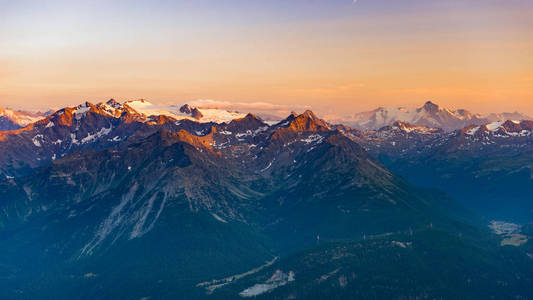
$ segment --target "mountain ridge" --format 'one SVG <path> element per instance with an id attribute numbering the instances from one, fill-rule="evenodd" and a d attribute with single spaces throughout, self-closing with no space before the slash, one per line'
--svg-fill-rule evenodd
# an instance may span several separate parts
<path id="1" fill-rule="evenodd" d="M 450 131 L 460 129 L 470 125 L 482 125 L 496 121 L 515 120 L 525 120 L 531 118 L 523 114 L 517 113 L 503 113 L 499 114 L 493 113 L 485 116 L 478 114 L 474 114 L 464 109 L 450 110 L 442 107 L 428 100 L 423 106 L 413 109 L 402 107 L 381 107 L 371 111 L 357 113 L 348 118 L 342 118 L 331 121 L 343 123 L 362 130 L 377 130 L 383 127 L 391 125 L 397 121 L 408 123 L 419 126 L 435 127 Z"/>

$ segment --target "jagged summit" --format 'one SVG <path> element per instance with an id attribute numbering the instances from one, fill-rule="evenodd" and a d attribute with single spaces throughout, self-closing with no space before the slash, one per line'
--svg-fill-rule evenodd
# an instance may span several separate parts
<path id="1" fill-rule="evenodd" d="M 309 110 L 306 110 L 306 112 L 305 110 L 303 114 L 302 112 L 302 115 L 308 117 L 312 119 L 317 119 L 317 118 L 313 111 Z"/>
<path id="2" fill-rule="evenodd" d="M 180 108 L 180 112 L 185 114 L 189 115 L 195 119 L 199 120 L 200 119 L 204 116 L 203 115 L 199 110 L 198 108 L 190 106 L 189 104 L 186 104 L 181 107 Z"/>
<path id="3" fill-rule="evenodd" d="M 268 126 L 262 119 L 252 113 L 248 113 L 245 117 L 232 120 L 225 128 L 227 131 L 236 133 L 240 132 L 255 131 L 259 130 L 262 128 L 267 128 Z"/>
<path id="4" fill-rule="evenodd" d="M 299 115 L 293 112 L 285 119 L 277 125 L 281 127 L 293 131 L 327 131 L 331 130 L 331 129 L 327 122 L 317 117 L 312 111 L 306 110 L 305 112 Z"/>
<path id="5" fill-rule="evenodd" d="M 435 114 L 439 112 L 439 106 L 431 101 L 427 101 L 424 105 L 423 108 L 428 112 L 432 114 Z"/>
<path id="6" fill-rule="evenodd" d="M 111 99 L 106 102 L 107 105 L 117 109 L 121 108 L 122 105 L 114 99 Z"/>
<path id="7" fill-rule="evenodd" d="M 162 120 L 173 121 L 177 121 L 188 120 L 203 123 L 228 123 L 235 119 L 245 118 L 246 114 L 218 109 L 206 109 L 193 107 L 187 104 L 180 106 L 164 106 L 156 105 L 144 99 L 132 100 L 121 103 L 111 98 L 109 101 L 94 104 L 88 101 L 76 106 L 62 108 L 49 116 L 58 116 L 65 115 L 61 118 L 63 124 L 72 124 L 72 119 L 78 120 L 92 114 L 97 114 L 111 116 L 117 118 L 121 118 L 128 122 L 161 122 Z M 44 116 L 33 121 L 36 121 L 45 118 Z M 8 128 L 11 130 L 20 128 L 20 127 Z"/>

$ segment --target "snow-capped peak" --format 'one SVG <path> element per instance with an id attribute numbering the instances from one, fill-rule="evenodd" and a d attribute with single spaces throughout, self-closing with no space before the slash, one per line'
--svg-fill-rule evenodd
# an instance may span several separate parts
<path id="1" fill-rule="evenodd" d="M 12 124 L 10 128 L 6 128 L 7 130 L 14 129 L 27 126 L 27 125 L 45 118 L 45 114 L 41 113 L 34 113 L 23 111 L 15 111 L 10 109 L 0 108 L 0 119 L 8 120 Z"/>
<path id="2" fill-rule="evenodd" d="M 226 123 L 232 120 L 242 118 L 246 116 L 246 113 L 233 112 L 225 110 L 213 108 L 196 108 L 186 104 L 184 105 L 170 105 L 168 106 L 156 105 L 143 99 L 140 100 L 128 101 L 124 103 L 139 113 L 143 114 L 147 117 L 161 115 L 171 117 L 178 120 L 189 119 L 197 122 L 208 123 L 206 122 L 222 123 Z"/>
<path id="3" fill-rule="evenodd" d="M 533 121 L 524 121 L 509 120 L 505 121 L 498 121 L 489 123 L 485 125 L 477 126 L 471 126 L 464 129 L 464 132 L 468 135 L 473 136 L 477 133 L 488 135 L 492 135 L 496 137 L 508 137 L 527 136 L 531 136 L 533 132 Z"/>
<path id="4" fill-rule="evenodd" d="M 399 121 L 411 124 L 417 126 L 424 126 L 434 128 L 441 128 L 446 131 L 451 131 L 461 129 L 471 125 L 482 125 L 496 121 L 503 122 L 508 119 L 519 120 L 529 119 L 527 117 L 518 113 L 509 114 L 507 113 L 484 116 L 477 114 L 473 114 L 466 110 L 462 109 L 453 110 L 447 108 L 443 108 L 431 101 L 427 101 L 424 105 L 418 108 L 395 107 L 379 108 L 372 111 L 359 113 L 345 119 L 337 121 L 356 128 L 365 130 L 369 129 L 376 130 L 386 126 L 392 125 L 394 122 Z"/>

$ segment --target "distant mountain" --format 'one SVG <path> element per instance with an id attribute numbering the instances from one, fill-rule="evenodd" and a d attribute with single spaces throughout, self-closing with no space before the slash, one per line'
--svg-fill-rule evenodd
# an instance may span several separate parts
<path id="1" fill-rule="evenodd" d="M 387 166 L 410 181 L 423 186 L 443 189 L 476 211 L 490 218 L 500 218 L 521 223 L 533 220 L 533 203 L 530 196 L 533 192 L 533 121 L 516 121 L 494 122 L 484 125 L 473 125 L 451 132 L 446 132 L 428 128 L 421 130 L 404 130 L 399 126 L 385 127 L 376 131 L 366 131 L 348 130 L 348 136 L 359 143 L 374 156 Z"/>
<path id="2" fill-rule="evenodd" d="M 0 106 L 0 131 L 4 131 L 15 130 L 24 127 L 45 117 L 48 113 L 34 113 L 23 111 L 16 111 L 8 109 L 2 108 Z"/>
<path id="3" fill-rule="evenodd" d="M 492 113 L 486 116 L 485 118 L 490 122 L 500 122 L 508 120 L 519 121 L 528 120 L 532 120 L 533 118 L 531 117 L 518 112 L 513 112 L 515 113 Z"/>
<path id="4" fill-rule="evenodd" d="M 428 100 L 422 107 L 415 109 L 400 107 L 379 108 L 373 111 L 358 113 L 352 117 L 338 121 L 347 123 L 346 124 L 359 129 L 368 130 L 376 130 L 386 126 L 392 125 L 394 122 L 399 121 L 412 124 L 418 126 L 423 126 L 443 129 L 446 131 L 451 131 L 463 128 L 470 125 L 481 125 L 496 121 L 504 121 L 509 119 L 517 121 L 531 119 L 522 114 L 514 113 L 492 114 L 488 116 L 484 116 L 477 114 L 473 114 L 466 110 L 462 109 L 453 111 L 445 108 L 442 108 Z"/>

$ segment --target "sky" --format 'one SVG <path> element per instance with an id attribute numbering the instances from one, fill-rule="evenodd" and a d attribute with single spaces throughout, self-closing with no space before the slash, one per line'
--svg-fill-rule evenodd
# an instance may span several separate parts
<path id="1" fill-rule="evenodd" d="M 43 109 L 75 105 L 84 101 L 99 102 L 111 98 L 122 100 L 143 98 L 162 104 L 205 101 L 218 102 L 257 103 L 312 108 L 322 113 L 345 115 L 382 106 L 420 106 L 428 100 L 450 108 L 465 108 L 477 112 L 521 111 L 533 116 L 533 0 L 517 0 L 393 0 L 229 0 L 219 1 L 197 0 L 181 1 L 95 0 L 91 1 L 35 0 L 0 0 L 0 106 L 25 109 Z"/>

